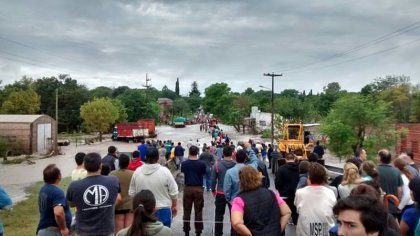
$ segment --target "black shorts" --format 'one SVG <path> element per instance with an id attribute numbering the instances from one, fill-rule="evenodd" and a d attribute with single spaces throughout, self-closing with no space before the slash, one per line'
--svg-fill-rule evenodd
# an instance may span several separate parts
<path id="1" fill-rule="evenodd" d="M 129 209 L 126 209 L 122 210 L 115 210 L 115 215 L 122 214 L 126 214 L 131 212 L 131 210 Z"/>

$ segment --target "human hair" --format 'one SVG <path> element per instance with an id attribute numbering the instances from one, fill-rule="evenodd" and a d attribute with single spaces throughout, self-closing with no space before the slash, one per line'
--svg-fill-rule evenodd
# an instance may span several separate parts
<path id="1" fill-rule="evenodd" d="M 413 198 L 414 198 L 413 200 L 418 204 L 420 204 L 420 178 L 418 177 L 417 177 L 413 179 L 409 182 L 409 188 L 412 192 Z"/>
<path id="2" fill-rule="evenodd" d="M 135 195 L 132 202 L 133 204 L 132 208 L 134 213 L 133 217 L 133 221 L 127 233 L 127 236 L 146 236 L 145 229 L 145 224 L 149 222 L 155 222 L 158 220 L 153 214 L 154 210 L 156 206 L 156 200 L 152 192 L 146 189 L 139 192 Z"/>
<path id="3" fill-rule="evenodd" d="M 405 153 L 403 153 L 397 157 L 405 161 L 407 165 L 408 164 L 411 162 L 411 158 Z"/>
<path id="4" fill-rule="evenodd" d="M 352 163 L 357 166 L 357 167 L 359 170 L 361 165 L 359 161 L 358 162 L 355 158 L 351 158 L 349 159 L 348 159 L 344 162 L 348 163 Z"/>
<path id="5" fill-rule="evenodd" d="M 116 148 L 115 146 L 109 146 L 108 149 L 108 153 L 113 154 L 115 153 L 117 149 Z"/>
<path id="6" fill-rule="evenodd" d="M 352 163 L 349 162 L 344 165 L 343 181 L 346 181 L 348 185 L 349 184 L 353 184 L 357 181 L 356 180 L 360 178 L 359 174 L 359 170 L 358 170 L 357 166 Z"/>
<path id="7" fill-rule="evenodd" d="M 404 160 L 400 158 L 396 158 L 393 163 L 396 168 L 400 170 L 399 171 L 403 174 L 407 176 L 406 177 L 410 180 L 412 180 L 414 177 L 408 169 L 407 164 Z"/>
<path id="8" fill-rule="evenodd" d="M 147 148 L 146 157 L 146 162 L 150 164 L 154 164 L 157 163 L 157 162 L 159 158 L 159 154 L 157 148 L 153 147 L 149 147 Z"/>
<path id="9" fill-rule="evenodd" d="M 86 155 L 84 152 L 78 152 L 75 156 L 75 161 L 78 166 L 79 166 L 83 164 L 84 158 Z"/>
<path id="10" fill-rule="evenodd" d="M 388 150 L 384 149 L 383 149 L 379 151 L 378 154 L 379 157 L 381 162 L 385 164 L 389 164 L 390 163 L 392 158 L 391 154 Z"/>
<path id="11" fill-rule="evenodd" d="M 133 158 L 140 158 L 140 152 L 137 150 L 133 151 L 132 154 Z"/>
<path id="12" fill-rule="evenodd" d="M 356 157 L 360 157 L 360 156 L 362 153 L 364 149 L 361 147 L 359 147 L 355 149 L 354 153 Z"/>
<path id="13" fill-rule="evenodd" d="M 178 142 L 178 145 L 181 145 L 181 142 Z"/>
<path id="14" fill-rule="evenodd" d="M 316 162 L 312 162 L 310 166 L 309 167 L 308 173 L 308 177 L 312 185 L 313 184 L 323 184 L 326 182 L 327 174 L 325 167 L 320 164 Z"/>
<path id="15" fill-rule="evenodd" d="M 413 149 L 407 149 L 405 153 L 407 154 L 405 155 L 408 155 L 413 161 L 414 159 L 414 154 L 412 150 Z"/>
<path id="16" fill-rule="evenodd" d="M 247 152 L 245 150 L 241 149 L 242 150 L 238 150 L 236 154 L 236 162 L 239 163 L 245 163 L 245 162 L 247 158 Z"/>
<path id="17" fill-rule="evenodd" d="M 246 166 L 242 168 L 241 168 L 239 172 L 240 188 L 241 191 L 250 191 L 256 189 L 260 187 L 262 183 L 261 179 L 262 177 L 260 173 L 254 168 L 250 166 Z"/>
<path id="18" fill-rule="evenodd" d="M 366 173 L 369 176 L 376 182 L 379 182 L 379 174 L 377 170 L 376 169 L 376 165 L 371 161 L 366 161 L 361 164 L 361 168 L 362 172 Z"/>
<path id="19" fill-rule="evenodd" d="M 108 176 L 110 174 L 111 170 L 109 165 L 102 165 L 101 171 L 100 174 L 104 176 Z"/>
<path id="20" fill-rule="evenodd" d="M 231 146 L 227 146 L 223 148 L 223 155 L 224 157 L 228 157 L 232 156 L 233 150 Z"/>
<path id="21" fill-rule="evenodd" d="M 310 162 L 306 161 L 301 161 L 299 164 L 299 173 L 302 174 L 307 174 L 309 170 Z"/>
<path id="22" fill-rule="evenodd" d="M 319 155 L 316 153 L 312 152 L 308 158 L 308 161 L 311 162 L 317 162 L 318 158 L 319 160 Z"/>
<path id="23" fill-rule="evenodd" d="M 290 161 L 291 160 L 295 160 L 295 155 L 292 153 L 288 153 L 285 155 L 285 159 Z"/>
<path id="24" fill-rule="evenodd" d="M 86 155 L 84 159 L 84 167 L 87 171 L 88 172 L 95 172 L 99 170 L 101 166 L 101 156 L 97 153 L 93 152 L 86 154 Z"/>
<path id="25" fill-rule="evenodd" d="M 197 146 L 193 145 L 189 148 L 189 155 L 192 156 L 197 156 L 199 151 L 199 148 Z"/>
<path id="26" fill-rule="evenodd" d="M 54 184 L 58 180 L 61 178 L 61 172 L 59 168 L 54 164 L 48 164 L 43 171 L 43 179 L 45 183 L 50 184 Z"/>
<path id="27" fill-rule="evenodd" d="M 352 210 L 356 211 L 360 213 L 360 220 L 365 229 L 366 233 L 370 233 L 379 232 L 379 236 L 386 231 L 387 227 L 387 211 L 379 201 L 369 196 L 361 195 L 350 195 L 349 197 L 339 200 L 333 208 L 333 213 L 338 216 L 340 212 L 347 210 Z"/>
<path id="28" fill-rule="evenodd" d="M 363 196 L 370 196 L 370 197 L 379 201 L 381 201 L 381 194 L 379 185 L 375 184 L 375 182 L 369 181 L 365 181 L 358 185 L 350 191 L 350 196 L 356 195 L 355 196 L 365 195 Z M 376 187 L 372 186 L 375 185 L 376 185 Z"/>
<path id="29" fill-rule="evenodd" d="M 127 169 L 130 161 L 130 157 L 127 155 L 123 153 L 122 155 L 121 153 L 118 159 L 119 159 L 119 168 L 122 169 Z"/>
<path id="30" fill-rule="evenodd" d="M 319 145 L 320 143 L 318 139 L 316 142 L 316 145 Z"/>

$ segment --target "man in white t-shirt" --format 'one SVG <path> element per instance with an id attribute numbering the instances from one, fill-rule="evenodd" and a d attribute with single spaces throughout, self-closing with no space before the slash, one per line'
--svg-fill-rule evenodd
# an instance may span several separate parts
<path id="1" fill-rule="evenodd" d="M 294 202 L 299 216 L 296 229 L 296 236 L 310 235 L 329 236 L 329 229 L 333 227 L 335 223 L 334 215 L 332 210 L 336 202 L 336 198 L 334 192 L 329 188 L 324 186 L 327 177 L 327 173 L 324 167 L 318 163 L 311 163 L 308 174 L 309 185 L 296 191 L 295 201 Z"/>

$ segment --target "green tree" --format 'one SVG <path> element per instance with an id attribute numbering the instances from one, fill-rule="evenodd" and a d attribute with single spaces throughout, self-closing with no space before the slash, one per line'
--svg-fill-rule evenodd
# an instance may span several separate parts
<path id="1" fill-rule="evenodd" d="M 115 98 L 121 95 L 130 90 L 131 89 L 127 86 L 120 86 L 118 87 L 113 90 L 112 97 Z"/>
<path id="2" fill-rule="evenodd" d="M 81 106 L 80 111 L 80 115 L 84 120 L 87 127 L 89 131 L 99 132 L 99 138 L 102 142 L 102 134 L 110 130 L 110 126 L 115 123 L 115 122 L 119 117 L 119 112 L 117 107 L 115 106 L 110 98 L 97 98 L 92 101 L 86 103 Z"/>
<path id="3" fill-rule="evenodd" d="M 324 117 L 328 114 L 332 106 L 335 102 L 344 92 L 345 91 L 341 91 L 341 87 L 338 82 L 332 82 L 327 85 L 327 86 L 323 88 L 323 93 L 321 93 L 320 98 L 318 109 L 320 115 Z"/>
<path id="4" fill-rule="evenodd" d="M 174 100 L 179 97 L 181 97 L 175 93 L 175 92 L 171 90 L 165 85 L 164 85 L 161 91 L 160 97 L 164 98 L 168 98 Z"/>
<path id="5" fill-rule="evenodd" d="M 178 98 L 173 101 L 173 110 L 175 115 L 185 116 L 190 112 L 190 108 L 188 103 L 187 103 L 186 99 L 182 98 Z"/>
<path id="6" fill-rule="evenodd" d="M 392 146 L 398 137 L 398 132 L 394 130 L 393 120 L 390 115 L 389 105 L 381 101 L 375 101 L 359 94 L 348 94 L 338 99 L 334 104 L 331 111 L 322 123 L 321 132 L 329 136 L 330 141 L 328 145 L 330 149 L 341 158 L 352 155 L 355 148 L 364 146 L 368 151 L 368 153 L 373 153 L 382 148 L 387 148 Z"/>
<path id="7" fill-rule="evenodd" d="M 8 98 L 3 102 L 2 107 L 2 113 L 9 114 L 35 114 L 39 111 L 40 107 L 40 99 L 37 93 L 32 89 L 28 89 L 26 90 L 20 90 L 14 91 L 10 93 Z"/>
<path id="8" fill-rule="evenodd" d="M 392 113 L 397 121 L 402 123 L 409 122 L 410 115 L 411 91 L 411 86 L 408 84 L 402 84 L 395 87 L 392 87 L 382 91 L 380 94 L 379 98 L 390 104 L 393 112 Z"/>
<path id="9" fill-rule="evenodd" d="M 230 111 L 232 98 L 231 90 L 226 83 L 216 83 L 211 85 L 205 89 L 205 96 L 202 103 L 204 111 L 214 114 L 217 118 L 222 118 L 227 115 Z"/>
<path id="10" fill-rule="evenodd" d="M 410 122 L 412 122 L 416 123 L 420 122 L 420 89 L 417 89 L 413 92 L 412 99 L 410 114 Z"/>
<path id="11" fill-rule="evenodd" d="M 275 113 L 277 113 L 285 119 L 289 120 L 291 122 L 310 122 L 314 120 L 316 116 L 316 112 L 314 107 L 312 103 L 308 101 L 303 101 L 297 97 L 288 97 L 290 96 L 282 97 L 275 98 L 275 106 L 274 104 Z"/>
<path id="12" fill-rule="evenodd" d="M 146 97 L 145 90 L 135 89 L 131 89 L 123 93 L 117 98 L 123 103 L 127 113 L 127 120 L 131 122 L 133 121 L 137 121 L 138 119 L 149 118 L 157 119 L 159 111 L 158 104 L 157 106 L 157 101 L 153 100 L 146 101 Z"/>
<path id="13" fill-rule="evenodd" d="M 255 92 L 252 88 L 248 87 L 242 94 L 244 95 L 248 95 L 249 96 L 254 94 Z"/>
<path id="14" fill-rule="evenodd" d="M 247 95 L 241 95 L 239 96 L 234 96 L 233 99 L 232 105 L 228 112 L 227 111 L 225 116 L 224 114 L 225 119 L 224 120 L 226 124 L 231 125 L 235 128 L 237 132 L 240 132 L 242 124 L 244 123 L 244 118 L 249 117 L 249 115 L 251 111 L 251 97 Z"/>
<path id="15" fill-rule="evenodd" d="M 116 120 L 117 124 L 119 122 L 123 122 L 127 121 L 127 116 L 128 118 L 127 111 L 127 110 L 121 100 L 117 99 L 112 99 L 111 101 L 116 108 L 117 108 L 118 112 L 118 118 Z"/>
<path id="16" fill-rule="evenodd" d="M 108 87 L 103 86 L 99 86 L 99 87 L 93 89 L 89 91 L 90 95 L 90 96 L 92 99 L 95 98 L 107 97 L 112 98 L 113 96 L 113 89 Z"/>
<path id="17" fill-rule="evenodd" d="M 194 81 L 191 86 L 191 91 L 189 93 L 189 97 L 196 96 L 200 97 L 201 94 L 199 90 L 198 89 L 198 83 L 195 81 Z"/>

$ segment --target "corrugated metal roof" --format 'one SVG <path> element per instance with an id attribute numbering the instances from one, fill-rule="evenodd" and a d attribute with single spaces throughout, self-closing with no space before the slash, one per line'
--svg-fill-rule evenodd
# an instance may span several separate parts
<path id="1" fill-rule="evenodd" d="M 0 123 L 31 123 L 35 121 L 37 119 L 46 115 L 0 115 Z"/>

